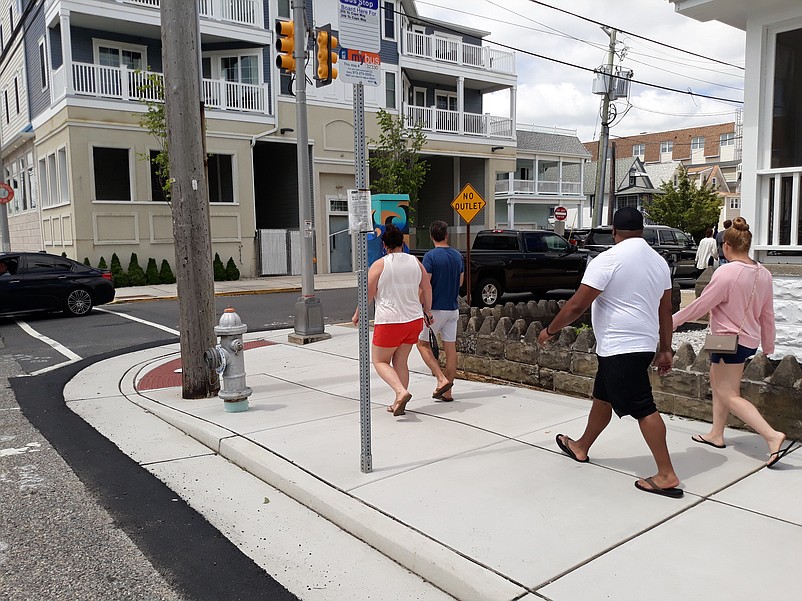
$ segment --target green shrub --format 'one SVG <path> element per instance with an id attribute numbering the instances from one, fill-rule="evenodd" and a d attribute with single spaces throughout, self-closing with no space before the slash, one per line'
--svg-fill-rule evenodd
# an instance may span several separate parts
<path id="1" fill-rule="evenodd" d="M 160 283 L 158 267 L 154 258 L 149 258 L 145 274 L 146 276 L 146 281 L 148 285 L 156 284 Z"/>
<path id="2" fill-rule="evenodd" d="M 83 261 L 83 264 L 91 267 L 91 264 L 88 257 L 85 257 Z"/>
<path id="3" fill-rule="evenodd" d="M 132 286 L 142 286 L 147 284 L 147 280 L 144 271 L 141 267 L 138 262 L 137 254 L 132 252 L 128 268 L 128 273 L 130 280 Z"/>
<path id="4" fill-rule="evenodd" d="M 112 273 L 120 272 L 124 271 L 122 267 L 121 263 L 116 253 L 113 253 L 111 260 L 109 269 L 110 269 Z"/>
<path id="5" fill-rule="evenodd" d="M 98 268 L 101 269 L 108 269 L 108 267 L 104 257 L 102 255 L 101 257 L 98 264 Z"/>
<path id="6" fill-rule="evenodd" d="M 62 252 L 61 256 L 64 258 L 68 258 L 66 252 Z"/>
<path id="7" fill-rule="evenodd" d="M 172 284 L 176 282 L 176 279 L 173 273 L 167 260 L 166 259 L 162 261 L 160 270 L 159 275 L 159 279 L 160 283 L 165 284 Z"/>
<path id="8" fill-rule="evenodd" d="M 225 280 L 234 281 L 239 280 L 240 276 L 240 272 L 235 263 L 232 256 L 230 257 L 227 263 L 225 268 L 226 276 Z"/>
<path id="9" fill-rule="evenodd" d="M 115 288 L 127 287 L 131 285 L 129 275 L 124 271 L 118 271 L 116 272 L 112 272 L 112 277 L 114 284 Z"/>
<path id="10" fill-rule="evenodd" d="M 215 253 L 214 261 L 213 263 L 214 281 L 226 281 L 226 271 L 223 263 L 219 256 L 219 254 Z"/>

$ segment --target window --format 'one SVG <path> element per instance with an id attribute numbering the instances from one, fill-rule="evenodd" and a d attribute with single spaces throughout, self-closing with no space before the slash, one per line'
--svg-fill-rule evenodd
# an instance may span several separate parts
<path id="1" fill-rule="evenodd" d="M 161 151 L 155 150 L 150 150 L 149 154 L 150 160 L 151 197 L 153 201 L 166 202 L 168 201 L 163 188 L 163 183 L 158 174 L 158 166 L 154 161 Z"/>
<path id="2" fill-rule="evenodd" d="M 472 247 L 477 250 L 498 250 L 519 251 L 517 235 L 497 234 L 489 234 L 477 236 Z"/>
<path id="3" fill-rule="evenodd" d="M 278 17 L 286 19 L 291 19 L 291 13 L 290 0 L 278 0 L 278 5 L 277 9 L 278 13 Z"/>
<path id="4" fill-rule="evenodd" d="M 51 195 L 50 200 L 50 205 L 53 206 L 58 204 L 58 186 L 56 162 L 56 158 L 54 153 L 47 156 L 47 171 L 49 191 Z"/>
<path id="5" fill-rule="evenodd" d="M 45 39 L 43 37 L 39 43 L 39 55 L 40 77 L 41 86 L 44 91 L 48 86 L 48 65 L 46 47 Z"/>
<path id="6" fill-rule="evenodd" d="M 546 252 L 546 246 L 543 240 L 543 235 L 539 233 L 533 232 L 524 234 L 524 240 L 527 252 Z"/>
<path id="7" fill-rule="evenodd" d="M 638 144 L 633 144 L 632 151 L 632 156 L 635 157 L 644 158 L 645 154 L 645 144 L 642 143 Z"/>
<path id="8" fill-rule="evenodd" d="M 128 45 L 116 42 L 106 41 L 94 40 L 94 53 L 95 63 L 100 65 L 118 68 L 124 66 L 132 70 L 143 69 L 147 66 L 145 61 L 147 48 L 143 46 Z"/>
<path id="9" fill-rule="evenodd" d="M 395 40 L 395 6 L 394 2 L 386 1 L 383 4 L 383 21 L 384 25 L 383 30 L 383 38 L 390 40 Z"/>
<path id="10" fill-rule="evenodd" d="M 773 104 L 771 150 L 771 168 L 793 167 L 802 165 L 802 28 L 781 32 L 776 35 L 776 42 L 773 87 Z M 779 237 L 790 237 L 790 228 L 797 227 L 789 222 L 788 211 L 784 211 L 780 219 L 787 233 Z M 783 186 L 791 186 L 791 177 L 784 178 Z M 778 233 L 774 233 L 774 240 L 778 239 Z"/>
<path id="11" fill-rule="evenodd" d="M 396 109 L 396 73 L 387 71 L 389 72 L 385 72 L 385 95 L 386 93 L 385 104 L 386 108 Z"/>
<path id="12" fill-rule="evenodd" d="M 673 153 L 673 141 L 663 141 L 660 145 L 660 153 L 662 154 Z"/>
<path id="13" fill-rule="evenodd" d="M 67 159 L 66 148 L 60 148 L 57 152 L 58 171 L 59 179 L 59 191 L 60 189 L 59 199 L 61 203 L 69 203 L 70 199 L 68 182 Z"/>
<path id="14" fill-rule="evenodd" d="M 15 102 L 16 114 L 20 114 L 19 88 L 18 77 L 14 77 L 14 90 Z"/>
<path id="15" fill-rule="evenodd" d="M 209 198 L 210 202 L 225 202 L 234 203 L 233 178 L 233 159 L 232 155 L 215 154 L 210 154 L 208 160 Z"/>
<path id="16" fill-rule="evenodd" d="M 5 114 L 5 119 L 6 123 L 10 123 L 10 118 L 8 102 L 8 90 L 6 89 L 3 93 L 4 106 Z"/>
<path id="17" fill-rule="evenodd" d="M 720 135 L 720 147 L 731 146 L 735 146 L 735 133 L 726 133 Z"/>
<path id="18" fill-rule="evenodd" d="M 410 102 L 413 106 L 422 107 L 426 107 L 426 92 L 425 88 L 416 87 L 410 90 Z"/>
<path id="19" fill-rule="evenodd" d="M 52 203 L 49 197 L 48 188 L 48 183 L 46 163 L 46 159 L 43 158 L 38 160 L 38 177 L 40 188 L 40 195 L 42 199 L 42 207 L 49 207 Z"/>
<path id="20" fill-rule="evenodd" d="M 693 137 L 691 141 L 691 150 L 704 150 L 704 137 Z"/>
<path id="21" fill-rule="evenodd" d="M 543 239 L 547 252 L 556 253 L 568 253 L 571 249 L 569 243 L 561 236 L 554 234 L 544 234 Z"/>
<path id="22" fill-rule="evenodd" d="M 233 82 L 249 84 L 259 84 L 259 63 L 258 56 L 254 54 L 253 55 L 233 56 L 226 56 L 220 57 L 220 71 L 222 78 L 229 82 Z"/>
<path id="23" fill-rule="evenodd" d="M 455 93 L 443 92 L 438 91 L 435 95 L 436 105 L 437 109 L 456 111 L 457 109 L 457 97 Z"/>
<path id="24" fill-rule="evenodd" d="M 729 201 L 729 209 L 735 210 L 739 210 L 741 207 L 741 199 L 739 198 L 730 198 Z"/>
<path id="25" fill-rule="evenodd" d="M 116 148 L 92 147 L 92 153 L 94 173 L 95 199 L 107 201 L 131 201 L 130 171 L 130 151 L 126 148 Z"/>

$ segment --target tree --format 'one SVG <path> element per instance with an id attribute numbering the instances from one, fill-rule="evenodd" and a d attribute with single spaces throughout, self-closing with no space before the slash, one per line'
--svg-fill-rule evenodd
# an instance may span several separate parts
<path id="1" fill-rule="evenodd" d="M 153 136 L 159 146 L 159 152 L 153 157 L 145 153 L 137 153 L 137 158 L 153 164 L 156 169 L 156 174 L 166 201 L 170 204 L 172 182 L 170 178 L 167 132 L 164 99 L 164 83 L 162 77 L 154 73 L 149 73 L 141 85 L 137 89 L 144 97 L 142 101 L 147 105 L 147 110 L 144 114 L 140 113 L 135 114 L 139 120 L 139 125 Z"/>
<path id="2" fill-rule="evenodd" d="M 681 229 L 690 233 L 698 240 L 702 237 L 706 228 L 711 227 L 718 222 L 722 204 L 722 200 L 710 185 L 705 184 L 698 186 L 689 179 L 685 166 L 679 166 L 676 186 L 672 181 L 664 182 L 660 187 L 663 193 L 655 196 L 644 207 L 646 214 L 653 222 Z"/>
<path id="3" fill-rule="evenodd" d="M 400 115 L 396 117 L 380 108 L 377 118 L 381 133 L 378 140 L 369 140 L 377 147 L 370 153 L 369 164 L 379 176 L 371 183 L 371 191 L 376 194 L 409 194 L 409 213 L 410 225 L 414 223 L 419 191 L 423 184 L 430 165 L 421 159 L 420 151 L 427 140 L 420 122 L 411 127 L 405 127 L 405 118 Z"/>

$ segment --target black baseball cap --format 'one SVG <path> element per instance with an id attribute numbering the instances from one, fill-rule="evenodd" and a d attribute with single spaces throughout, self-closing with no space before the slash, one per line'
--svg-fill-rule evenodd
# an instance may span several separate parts
<path id="1" fill-rule="evenodd" d="M 614 213 L 612 224 L 615 229 L 619 230 L 634 231 L 643 229 L 643 216 L 641 212 L 633 207 L 627 206 L 619 209 Z"/>

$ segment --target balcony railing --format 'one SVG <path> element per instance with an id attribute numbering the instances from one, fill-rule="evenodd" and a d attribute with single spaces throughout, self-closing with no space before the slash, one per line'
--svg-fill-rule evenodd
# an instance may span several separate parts
<path id="1" fill-rule="evenodd" d="M 515 74 L 515 59 L 514 54 L 487 47 L 464 43 L 458 40 L 442 37 L 435 34 L 429 35 L 412 31 L 407 31 L 403 53 L 410 56 L 420 57 L 453 64 L 462 65 L 507 74 Z"/>
<path id="2" fill-rule="evenodd" d="M 802 247 L 802 223 L 799 219 L 802 215 L 802 166 L 796 167 L 762 170 L 757 172 L 759 196 L 766 199 L 765 206 L 759 206 L 762 216 L 760 220 L 763 225 L 758 234 L 758 249 L 801 251 Z"/>
<path id="3" fill-rule="evenodd" d="M 198 0 L 199 14 L 203 17 L 215 20 L 262 27 L 264 26 L 264 15 L 261 2 L 257 0 Z M 124 0 L 122 2 L 160 9 L 160 0 Z"/>
<path id="4" fill-rule="evenodd" d="M 512 139 L 513 135 L 513 123 L 511 118 L 480 114 L 475 114 L 429 107 L 407 106 L 406 111 L 407 123 L 411 125 L 420 124 L 423 130 L 431 132 Z"/>
<path id="5" fill-rule="evenodd" d="M 146 85 L 151 74 L 162 80 L 164 74 L 155 72 L 132 70 L 125 67 L 111 67 L 86 63 L 72 63 L 72 81 L 73 93 L 77 95 L 133 101 L 147 100 L 160 101 L 152 87 Z M 271 110 L 268 84 L 247 84 L 222 80 L 203 79 L 203 98 L 207 108 L 270 114 Z M 67 87 L 64 66 L 52 73 L 53 101 L 57 100 L 65 95 Z"/>
<path id="6" fill-rule="evenodd" d="M 495 181 L 495 191 L 497 194 L 514 195 L 557 195 L 580 196 L 582 193 L 582 186 L 581 182 L 571 182 L 547 181 L 541 180 L 537 181 L 531 180 L 509 179 Z"/>

